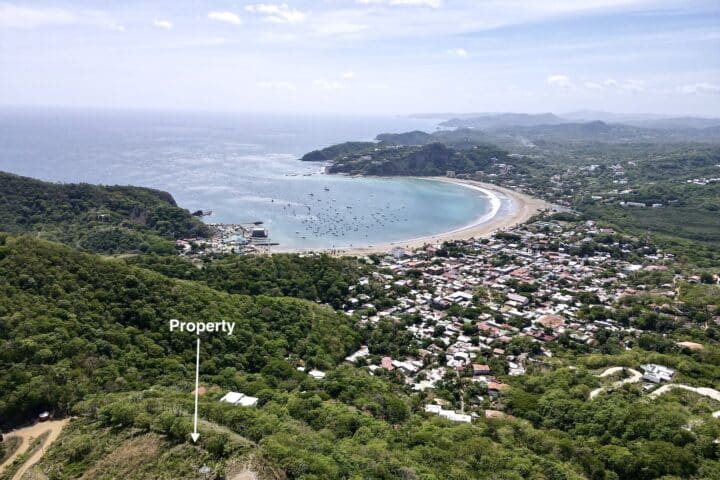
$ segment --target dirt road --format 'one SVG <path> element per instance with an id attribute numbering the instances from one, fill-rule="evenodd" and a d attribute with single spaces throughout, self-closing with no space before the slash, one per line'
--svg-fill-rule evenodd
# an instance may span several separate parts
<path id="1" fill-rule="evenodd" d="M 19 437 L 22 442 L 14 454 L 5 461 L 0 467 L 0 473 L 4 471 L 15 459 L 27 452 L 33 440 L 41 436 L 47 432 L 49 433 L 42 446 L 37 449 L 26 461 L 13 477 L 13 480 L 17 480 L 21 479 L 25 472 L 39 461 L 48 446 L 58 438 L 63 428 L 67 423 L 69 419 L 60 420 L 37 423 L 31 426 L 15 430 L 5 434 L 5 438 L 14 437 Z"/>
<path id="2" fill-rule="evenodd" d="M 720 391 L 711 388 L 703 387 L 692 387 L 687 385 L 681 384 L 666 384 L 651 393 L 650 397 L 654 398 L 675 388 L 687 390 L 713 399 L 720 402 Z"/>
<path id="3" fill-rule="evenodd" d="M 614 382 L 611 386 L 611 388 L 617 388 L 625 384 L 639 382 L 642 377 L 642 373 L 634 369 L 623 367 L 611 367 L 596 376 L 600 378 L 606 377 L 624 370 L 628 371 L 631 375 L 630 377 Z M 601 387 L 590 392 L 589 398 L 592 399 L 607 388 Z"/>

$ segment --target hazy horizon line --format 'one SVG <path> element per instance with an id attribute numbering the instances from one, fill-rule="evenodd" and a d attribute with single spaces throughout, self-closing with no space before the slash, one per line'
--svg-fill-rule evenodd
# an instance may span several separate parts
<path id="1" fill-rule="evenodd" d="M 474 111 L 425 111 L 392 113 L 386 112 L 311 111 L 249 110 L 223 109 L 200 109 L 184 107 L 173 108 L 169 107 L 107 106 L 85 105 L 56 105 L 0 104 L 0 111 L 29 111 L 54 110 L 59 111 L 123 113 L 196 114 L 291 116 L 309 116 L 380 117 L 384 118 L 399 117 L 412 117 L 429 119 L 434 116 L 443 118 L 502 115 L 506 114 L 531 115 L 551 114 L 562 118 L 563 115 L 594 114 L 646 117 L 650 119 L 669 119 L 690 118 L 712 120 L 720 120 L 720 114 L 714 116 L 698 114 L 689 112 L 669 113 L 662 113 L 635 111 L 618 111 L 584 108 L 568 111 L 538 110 L 516 110 Z"/>

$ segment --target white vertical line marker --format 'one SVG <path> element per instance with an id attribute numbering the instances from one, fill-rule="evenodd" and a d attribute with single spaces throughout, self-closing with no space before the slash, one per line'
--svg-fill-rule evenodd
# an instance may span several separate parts
<path id="1" fill-rule="evenodd" d="M 197 340 L 196 363 L 196 370 L 195 368 L 196 378 L 195 398 L 194 415 L 194 430 L 191 436 L 194 443 L 198 440 L 199 436 L 200 436 L 197 429 L 198 425 L 198 407 L 199 385 L 199 370 L 200 348 L 200 339 L 198 336 Z"/>

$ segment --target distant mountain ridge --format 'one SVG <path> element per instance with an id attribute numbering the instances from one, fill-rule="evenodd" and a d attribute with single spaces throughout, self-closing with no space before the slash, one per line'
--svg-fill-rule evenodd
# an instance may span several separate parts
<path id="1" fill-rule="evenodd" d="M 484 129 L 501 127 L 518 126 L 553 125 L 567 122 L 568 121 L 551 113 L 534 114 L 514 113 L 502 113 L 500 114 L 491 114 L 474 117 L 452 119 L 441 123 L 440 127 L 459 128 L 475 128 Z"/>
<path id="2" fill-rule="evenodd" d="M 599 122 L 654 129 L 702 129 L 720 127 L 720 118 L 708 118 L 685 116 L 669 116 L 646 114 L 620 114 L 597 111 L 578 111 L 558 115 L 551 113 L 532 114 L 516 113 L 497 113 L 456 115 L 441 123 L 440 127 L 451 128 L 471 128 L 488 130 L 509 127 L 529 127 L 575 123 L 586 123 Z"/>
<path id="3" fill-rule="evenodd" d="M 308 153 L 301 158 L 305 161 L 323 161 L 329 163 L 327 172 L 357 175 L 444 175 L 448 172 L 459 174 L 473 174 L 500 165 L 508 164 L 523 171 L 530 160 L 517 161 L 519 151 L 534 154 L 533 149 L 546 150 L 562 146 L 616 145 L 665 144 L 699 143 L 720 144 L 720 125 L 713 125 L 712 119 L 647 119 L 643 121 L 658 123 L 668 128 L 658 128 L 600 121 L 569 121 L 551 113 L 543 114 L 502 114 L 451 120 L 440 124 L 446 128 L 430 133 L 418 130 L 401 133 L 382 133 L 377 135 L 376 142 L 345 142 Z M 672 128 L 678 121 L 700 126 L 711 125 L 703 128 Z"/>

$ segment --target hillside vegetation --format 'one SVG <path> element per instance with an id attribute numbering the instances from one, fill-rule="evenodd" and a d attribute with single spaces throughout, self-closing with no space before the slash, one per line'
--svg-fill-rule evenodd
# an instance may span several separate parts
<path id="1" fill-rule="evenodd" d="M 504 150 L 488 145 L 475 145 L 468 149 L 460 149 L 448 146 L 442 143 L 430 143 L 417 146 L 378 144 L 370 148 L 343 154 L 331 159 L 329 173 L 359 174 L 381 176 L 436 176 L 445 175 L 449 170 L 459 173 L 472 173 L 485 168 L 494 162 L 505 158 L 507 154 Z"/>
<path id="2" fill-rule="evenodd" d="M 350 291 L 350 286 L 356 283 L 363 271 L 360 262 L 353 258 L 345 257 L 332 257 L 326 254 L 314 255 L 275 254 L 271 256 L 243 256 L 227 254 L 208 256 L 193 260 L 178 256 L 171 257 L 154 255 L 141 255 L 127 258 L 126 262 L 159 272 L 173 278 L 200 281 L 215 289 L 235 294 L 281 296 L 294 297 L 329 304 L 336 308 L 341 308 Z"/>
<path id="3" fill-rule="evenodd" d="M 0 416 L 7 422 L 22 422 L 44 408 L 77 416 L 36 468 L 51 479 L 92 478 L 195 478 L 204 464 L 220 479 L 247 468 L 261 479 L 390 478 L 433 479 L 499 478 L 504 479 L 650 479 L 668 475 L 686 478 L 712 478 L 720 471 L 719 452 L 713 441 L 720 433 L 720 421 L 709 416 L 718 406 L 679 391 L 648 403 L 637 385 L 588 401 L 588 392 L 600 383 L 586 368 L 654 361 L 673 366 L 683 378 L 717 382 L 717 347 L 698 352 L 658 354 L 640 349 L 614 356 L 588 356 L 578 362 L 572 352 L 559 349 L 557 362 L 573 363 L 579 368 L 531 368 L 524 377 L 500 377 L 511 385 L 506 397 L 507 413 L 516 417 L 497 420 L 478 418 L 470 425 L 450 422 L 421 412 L 428 394 L 411 392 L 399 376 L 381 370 L 374 375 L 353 365 L 338 366 L 344 356 L 365 341 L 374 352 L 381 345 L 407 342 L 392 328 L 385 334 L 355 327 L 352 319 L 307 301 L 286 298 L 252 297 L 219 292 L 197 281 L 172 279 L 119 260 L 109 260 L 41 240 L 3 235 L 0 245 L 0 337 Z M 209 390 L 200 400 L 200 441 L 192 444 L 194 335 L 168 332 L 167 319 L 234 321 L 237 326 L 234 337 L 219 334 L 203 337 L 200 368 L 202 384 Z M 258 408 L 242 408 L 217 401 L 229 389 L 260 397 Z M 449 375 L 437 385 L 436 395 L 446 397 L 457 391 L 455 375 Z M 302 365 L 327 371 L 326 379 L 316 380 L 295 368 Z M 476 384 L 463 395 L 485 394 Z M 686 303 L 703 293 L 683 292 Z M 682 427 L 693 423 L 692 433 Z M 159 270 L 159 257 L 151 262 Z"/>
<path id="4" fill-rule="evenodd" d="M 373 148 L 376 145 L 372 142 L 346 142 L 310 152 L 304 155 L 301 160 L 306 161 L 329 161 L 342 156 Z"/>
<path id="5" fill-rule="evenodd" d="M 75 246 L 87 250 L 104 253 L 143 252 L 151 251 L 169 253 L 174 251 L 174 239 L 210 235 L 210 229 L 184 209 L 179 208 L 169 193 L 145 188 L 125 186 L 100 186 L 85 184 L 56 184 L 0 172 L 0 231 L 16 234 L 30 234 Z"/>
<path id="6" fill-rule="evenodd" d="M 0 416 L 5 424 L 20 423 L 47 409 L 60 414 L 68 412 L 72 405 L 90 393 L 144 389 L 157 384 L 171 385 L 191 378 L 195 353 L 194 335 L 169 331 L 168 322 L 173 318 L 189 321 L 227 321 L 236 323 L 234 336 L 214 335 L 203 341 L 202 370 L 208 376 L 232 375 L 237 369 L 256 373 L 273 362 L 290 356 L 309 366 L 328 368 L 340 361 L 361 340 L 347 318 L 329 309 L 301 300 L 260 296 L 252 297 L 222 293 L 199 284 L 173 280 L 156 273 L 127 265 L 119 260 L 108 260 L 75 251 L 67 247 L 35 239 L 2 235 L 0 240 L 0 340 Z"/>

